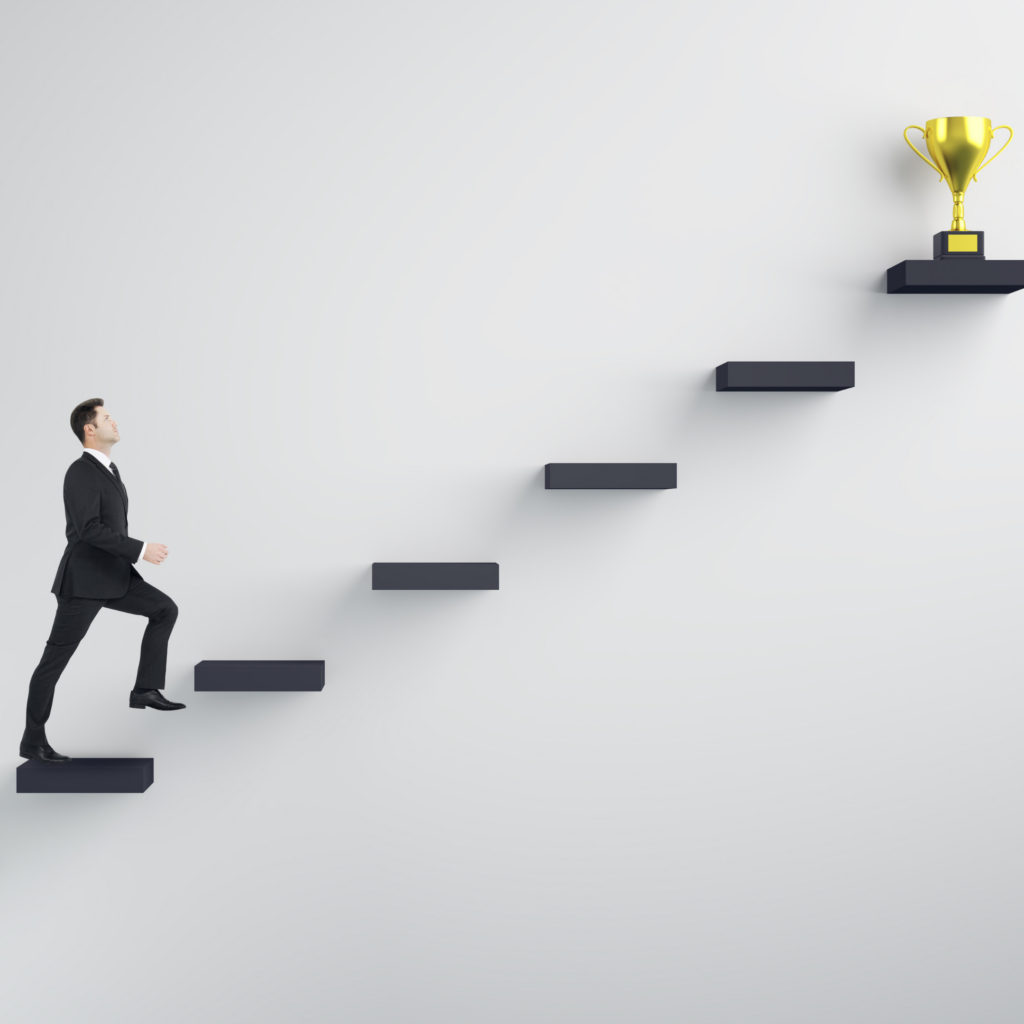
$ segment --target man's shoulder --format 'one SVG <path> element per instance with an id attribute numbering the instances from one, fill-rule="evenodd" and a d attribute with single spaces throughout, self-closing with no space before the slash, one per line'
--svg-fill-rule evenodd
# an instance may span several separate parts
<path id="1" fill-rule="evenodd" d="M 91 457 L 84 454 L 70 464 L 65 475 L 65 481 L 71 480 L 80 475 L 92 472 L 88 464 L 91 459 Z"/>

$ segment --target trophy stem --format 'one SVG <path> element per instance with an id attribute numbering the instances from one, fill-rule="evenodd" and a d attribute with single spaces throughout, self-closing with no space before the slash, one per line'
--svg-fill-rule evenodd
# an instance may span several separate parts
<path id="1" fill-rule="evenodd" d="M 963 207 L 964 192 L 953 192 L 954 203 L 953 218 L 950 231 L 966 231 L 966 226 L 964 215 L 964 205 Z"/>

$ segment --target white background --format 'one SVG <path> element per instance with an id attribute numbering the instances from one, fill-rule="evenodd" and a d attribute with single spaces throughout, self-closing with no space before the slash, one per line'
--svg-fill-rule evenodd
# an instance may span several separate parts
<path id="1" fill-rule="evenodd" d="M 886 296 L 885 267 L 931 254 L 931 234 L 949 226 L 951 194 L 902 142 L 904 125 L 965 113 L 1024 127 L 1019 4 L 603 2 L 4 2 L 0 10 L 0 332 L 4 353 L 3 743 L 9 757 L 0 796 L 0 1002 L 8 1019 L 76 1024 L 326 1022 L 353 1024 L 1019 1024 L 1023 1014 L 1019 610 L 1024 296 Z M 59 684 L 49 739 L 70 756 L 155 756 L 155 783 L 145 795 L 14 795 L 26 686 L 52 622 L 51 582 L 63 548 L 62 473 L 79 452 L 66 420 L 77 401 L 103 396 L 124 437 L 114 453 L 132 497 L 131 534 L 170 545 L 168 563 L 143 574 L 180 604 L 166 691 L 186 712 L 137 715 L 127 707 L 143 622 L 103 611 Z M 856 359 L 857 388 L 837 394 L 715 394 L 712 368 L 728 359 Z M 967 226 L 985 229 L 990 258 L 1024 258 L 1024 141 L 1017 141 L 967 192 Z M 192 693 L 192 665 L 217 658 L 326 658 L 323 693 Z M 499 593 L 372 593 L 373 560 L 498 560 Z M 678 461 L 677 491 L 544 492 L 545 461 Z"/>

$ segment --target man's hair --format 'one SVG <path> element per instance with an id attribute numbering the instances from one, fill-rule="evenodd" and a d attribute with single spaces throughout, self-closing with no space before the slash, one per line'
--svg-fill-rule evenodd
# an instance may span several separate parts
<path id="1" fill-rule="evenodd" d="M 100 398 L 92 398 L 78 404 L 71 413 L 70 422 L 71 428 L 80 442 L 84 444 L 85 438 L 84 428 L 95 421 L 96 409 L 104 405 L 104 400 Z"/>

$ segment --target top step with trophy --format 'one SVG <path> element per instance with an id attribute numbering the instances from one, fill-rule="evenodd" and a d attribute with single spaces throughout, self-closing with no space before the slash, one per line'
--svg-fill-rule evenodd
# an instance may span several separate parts
<path id="1" fill-rule="evenodd" d="M 933 235 L 933 260 L 907 260 L 887 269 L 887 290 L 888 294 L 927 293 L 1008 293 L 1024 288 L 1024 260 L 986 260 L 984 231 L 968 231 L 964 216 L 964 195 L 970 182 L 977 179 L 977 174 L 1007 147 L 1014 134 L 1008 124 L 992 128 L 990 119 L 978 117 L 951 117 L 928 120 L 924 128 L 914 124 L 904 130 L 904 138 L 917 155 L 937 172 L 953 193 L 954 207 L 951 228 Z M 1011 134 L 994 156 L 985 161 L 995 131 L 1005 128 Z M 919 151 L 906 135 L 912 128 L 922 132 L 931 160 Z"/>

